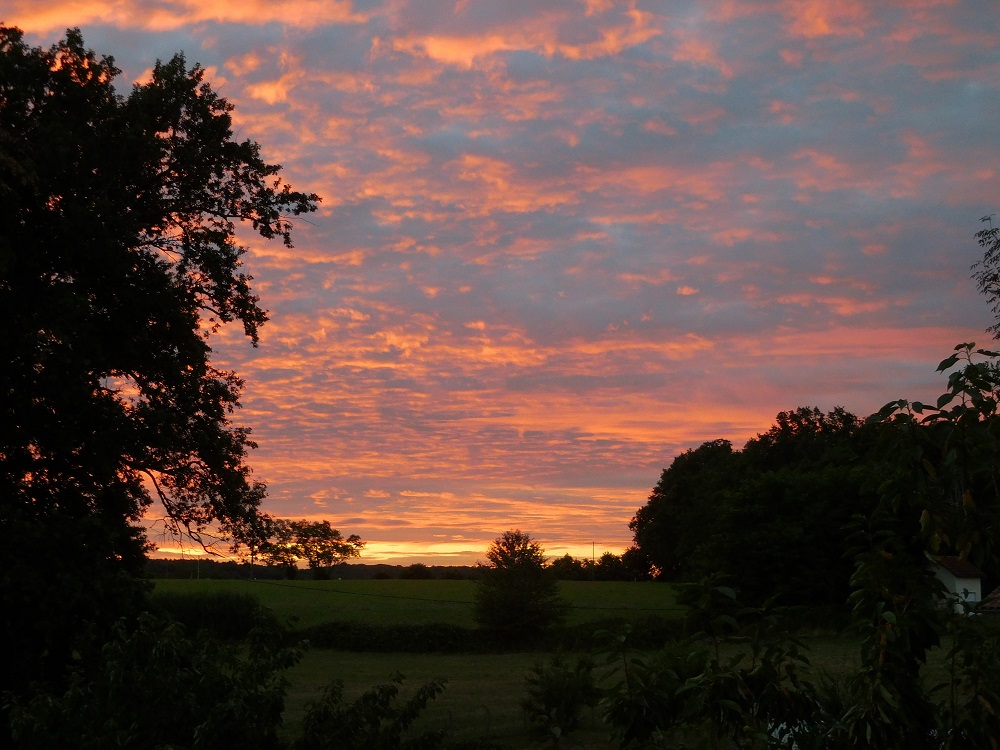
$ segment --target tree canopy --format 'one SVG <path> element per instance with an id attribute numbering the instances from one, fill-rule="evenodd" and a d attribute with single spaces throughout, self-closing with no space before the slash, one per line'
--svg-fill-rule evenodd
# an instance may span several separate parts
<path id="1" fill-rule="evenodd" d="M 514 641 L 525 640 L 537 636 L 562 619 L 564 608 L 553 571 L 545 565 L 546 560 L 542 546 L 529 535 L 518 530 L 505 532 L 492 543 L 486 553 L 487 563 L 479 567 L 481 576 L 475 599 L 474 615 L 478 624 L 502 640 Z"/>
<path id="2" fill-rule="evenodd" d="M 773 426 L 736 451 L 728 440 L 714 440 L 679 455 L 662 474 L 646 505 L 639 509 L 630 523 L 636 546 L 667 579 L 690 580 L 716 573 L 728 574 L 748 602 L 761 601 L 775 594 L 786 593 L 786 600 L 802 603 L 843 603 L 849 591 L 850 561 L 843 555 L 848 547 L 846 525 L 853 515 L 870 507 L 873 501 L 866 487 L 869 476 L 867 458 L 876 428 L 839 407 L 826 414 L 815 408 L 802 407 L 778 414 Z"/>
<path id="3" fill-rule="evenodd" d="M 266 564 L 284 567 L 287 575 L 294 576 L 298 562 L 304 560 L 316 578 L 328 578 L 332 567 L 349 559 L 358 557 L 365 544 L 357 534 L 346 538 L 326 520 L 318 521 L 274 519 L 267 519 L 268 537 L 259 548 L 261 556 Z"/>
<path id="4" fill-rule="evenodd" d="M 318 196 L 293 190 L 279 178 L 279 166 L 263 162 L 256 142 L 233 140 L 231 105 L 210 87 L 200 66 L 188 66 L 182 54 L 156 64 L 149 79 L 122 96 L 113 85 L 119 73 L 112 59 L 87 50 L 78 29 L 47 50 L 26 45 L 19 29 L 0 26 L 0 285 L 0 347 L 6 359 L 0 370 L 0 557 L 6 610 L 51 608 L 45 620 L 68 630 L 98 612 L 121 612 L 122 587 L 141 567 L 146 542 L 138 522 L 151 503 L 160 502 L 171 525 L 196 535 L 212 524 L 237 542 L 252 534 L 265 487 L 253 478 L 245 460 L 253 445 L 248 430 L 231 422 L 244 384 L 237 375 L 212 366 L 210 338 L 223 324 L 236 322 L 255 346 L 266 315 L 241 264 L 247 248 L 237 240 L 237 224 L 248 223 L 261 237 L 291 243 L 291 216 L 315 210 Z M 71 639 L 51 631 L 29 634 L 25 624 L 6 617 L 2 636 L 7 644 L 33 641 L 20 655 L 63 653 Z M 38 581 L 26 573 L 24 561 L 43 552 Z M 23 664 L 28 674 L 36 673 L 38 664 Z M 39 591 L 54 592 L 39 603 Z"/>

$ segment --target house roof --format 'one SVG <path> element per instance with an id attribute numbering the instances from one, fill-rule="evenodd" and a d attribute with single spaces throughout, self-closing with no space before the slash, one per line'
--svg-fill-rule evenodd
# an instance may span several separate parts
<path id="1" fill-rule="evenodd" d="M 937 560 L 939 564 L 957 577 L 962 578 L 984 578 L 984 573 L 974 565 L 967 560 L 956 556 L 943 556 Z"/>
<path id="2" fill-rule="evenodd" d="M 1000 587 L 998 587 L 985 597 L 977 608 L 978 611 L 993 614 L 1000 614 Z"/>

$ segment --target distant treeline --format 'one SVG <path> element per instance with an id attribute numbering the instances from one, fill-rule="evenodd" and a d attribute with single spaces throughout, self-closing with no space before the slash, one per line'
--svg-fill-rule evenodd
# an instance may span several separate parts
<path id="1" fill-rule="evenodd" d="M 284 566 L 251 565 L 246 562 L 196 559 L 148 559 L 146 568 L 149 578 L 164 579 L 287 580 L 290 569 Z M 372 564 L 352 562 L 332 567 L 330 578 L 346 580 L 403 579 L 473 580 L 481 577 L 478 566 L 445 566 L 416 563 L 410 565 Z M 620 556 L 607 552 L 596 560 L 572 558 L 569 554 L 549 561 L 548 567 L 559 580 L 613 580 L 617 581 L 648 580 L 649 576 L 631 559 L 629 551 Z M 295 568 L 295 578 L 313 579 L 313 571 Z"/>
<path id="2" fill-rule="evenodd" d="M 252 565 L 244 562 L 203 559 L 149 559 L 147 563 L 147 575 L 154 579 L 246 579 L 283 580 L 288 578 L 287 568 L 276 566 Z M 391 579 L 437 579 L 458 580 L 477 578 L 476 566 L 429 566 L 417 563 L 409 566 L 382 564 L 344 563 L 333 568 L 331 578 L 347 580 Z M 298 577 L 309 580 L 313 575 L 307 570 L 298 570 Z"/>

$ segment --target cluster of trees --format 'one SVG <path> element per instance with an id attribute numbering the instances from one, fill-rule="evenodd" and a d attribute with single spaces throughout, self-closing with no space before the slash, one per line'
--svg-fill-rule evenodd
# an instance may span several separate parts
<path id="1" fill-rule="evenodd" d="M 315 579 L 328 579 L 334 566 L 359 556 L 365 544 L 357 534 L 346 538 L 326 520 L 316 521 L 280 519 L 265 517 L 263 524 L 266 530 L 264 539 L 251 547 L 249 551 L 251 562 L 258 559 L 266 565 L 280 567 L 289 579 L 297 576 L 299 562 L 305 561 Z"/>
<path id="2" fill-rule="evenodd" d="M 871 501 L 849 522 L 845 553 L 850 563 L 848 604 L 861 639 L 856 669 L 837 682 L 812 682 L 802 670 L 809 662 L 795 639 L 782 638 L 769 603 L 747 608 L 717 573 L 691 586 L 687 599 L 709 637 L 668 649 L 651 661 L 623 660 L 624 679 L 609 706 L 623 745 L 668 746 L 699 731 L 721 739 L 718 746 L 949 750 L 953 748 L 994 746 L 1000 733 L 1000 660 L 996 624 L 985 617 L 956 616 L 947 593 L 929 563 L 940 556 L 959 555 L 995 576 L 998 561 L 997 534 L 1000 511 L 1000 353 L 963 342 L 937 368 L 948 375 L 947 388 L 932 404 L 897 399 L 865 421 L 877 433 L 866 457 Z M 717 644 L 699 655 L 698 644 L 714 644 L 731 635 L 738 636 L 750 658 L 722 659 Z M 945 673 L 939 683 L 922 671 L 932 650 L 944 646 Z M 994 255 L 1000 254 L 1000 236 L 988 235 Z M 742 580 L 737 571 L 726 571 L 730 579 Z"/>
<path id="3" fill-rule="evenodd" d="M 561 580 L 581 581 L 585 580 L 608 581 L 642 581 L 651 579 L 650 562 L 636 546 L 628 548 L 621 556 L 606 550 L 598 559 L 574 558 L 568 554 L 552 560 L 549 564 L 556 577 Z"/>
<path id="4" fill-rule="evenodd" d="M 645 505 L 637 511 L 630 524 L 637 549 L 649 560 L 660 579 L 690 582 L 712 574 L 725 574 L 748 603 L 760 603 L 773 597 L 790 604 L 845 606 L 850 590 L 857 522 L 874 512 L 887 477 L 903 456 L 897 455 L 903 419 L 880 412 L 863 420 L 839 408 L 825 414 L 813 407 L 778 413 L 775 425 L 737 450 L 726 440 L 711 441 L 679 455 L 663 473 Z M 942 536 L 935 541 L 932 554 L 970 556 L 992 582 L 1000 580 L 1000 562 L 984 549 L 973 550 L 972 538 L 986 538 L 1000 523 L 1000 509 L 995 504 L 966 506 L 954 503 L 968 528 L 959 536 Z M 993 491 L 988 463 L 960 492 L 958 497 L 980 497 Z M 906 407 L 915 424 L 904 425 L 915 435 L 930 435 L 940 426 L 918 420 L 930 407 L 918 403 Z M 959 347 L 971 364 L 972 344 Z M 958 362 L 958 353 L 941 364 L 951 366 Z M 993 364 L 983 363 L 984 372 L 992 373 Z"/>
<path id="5" fill-rule="evenodd" d="M 757 604 L 775 596 L 789 604 L 845 605 L 857 567 L 857 539 L 901 471 L 913 484 L 898 494 L 896 505 L 917 498 L 922 504 L 918 527 L 903 535 L 920 550 L 912 564 L 925 566 L 926 557 L 956 556 L 973 561 L 986 575 L 987 586 L 1000 584 L 1000 560 L 993 539 L 1000 524 L 996 435 L 1000 427 L 995 410 L 1000 394 L 1000 368 L 993 352 L 965 342 L 937 366 L 939 372 L 948 372 L 948 390 L 933 404 L 897 400 L 864 419 L 839 408 L 827 413 L 804 407 L 778 414 L 772 427 L 736 450 L 728 440 L 712 440 L 679 455 L 662 473 L 649 498 L 630 521 L 637 560 L 647 559 L 654 575 L 665 580 L 690 581 L 721 573 L 737 587 L 746 601 Z M 976 237 L 985 254 L 973 267 L 973 277 L 1000 321 L 1000 231 L 988 215 Z M 1000 338 L 1000 322 L 988 329 Z"/>
<path id="6" fill-rule="evenodd" d="M 761 601 L 779 593 L 805 604 L 842 604 L 847 598 L 852 563 L 847 555 L 850 518 L 873 507 L 875 490 L 872 465 L 881 427 L 838 408 L 826 414 L 813 407 L 778 413 L 775 424 L 737 451 L 728 440 L 714 440 L 679 455 L 663 473 L 648 500 L 630 522 L 636 547 L 664 580 L 694 580 L 719 571 L 731 576 L 747 601 Z"/>

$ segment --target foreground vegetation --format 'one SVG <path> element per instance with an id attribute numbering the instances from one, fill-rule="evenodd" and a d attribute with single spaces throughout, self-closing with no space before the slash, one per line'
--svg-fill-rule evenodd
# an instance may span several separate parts
<path id="1" fill-rule="evenodd" d="M 552 664 L 565 666 L 555 686 L 564 694 L 580 687 L 575 668 L 582 661 L 592 665 L 592 701 L 580 700 L 576 727 L 564 734 L 564 745 L 585 748 L 681 746 L 682 741 L 693 747 L 770 747 L 769 741 L 733 743 L 731 739 L 713 738 L 702 720 L 656 734 L 651 729 L 667 709 L 685 715 L 669 686 L 649 678 L 675 671 L 696 656 L 717 670 L 706 684 L 748 690 L 759 699 L 769 687 L 797 691 L 805 686 L 847 706 L 862 662 L 863 635 L 857 628 L 801 630 L 791 639 L 780 622 L 757 610 L 743 610 L 731 599 L 729 590 L 710 581 L 681 595 L 707 594 L 689 610 L 674 603 L 670 609 L 679 627 L 653 647 L 634 648 L 623 624 L 583 651 L 550 650 L 538 644 L 529 649 L 452 653 L 387 651 L 377 652 L 309 648 L 289 671 L 280 741 L 290 742 L 300 734 L 311 707 L 330 680 L 342 682 L 345 702 L 364 701 L 373 685 L 392 685 L 398 674 L 406 677 L 399 686 L 401 700 L 416 694 L 422 686 L 439 682 L 444 688 L 420 713 L 410 730 L 416 737 L 430 731 L 455 744 L 491 741 L 501 747 L 520 748 L 546 741 L 555 747 L 554 724 L 539 726 L 537 708 L 552 710 L 541 701 L 533 714 L 529 698 L 531 685 L 552 677 Z M 350 610 L 352 621 L 376 631 L 387 624 L 403 627 L 410 616 L 422 620 L 411 627 L 440 624 L 433 618 L 451 611 L 427 609 L 442 605 L 471 607 L 471 600 L 456 598 L 472 591 L 472 582 L 438 581 L 285 582 L 275 586 L 252 581 L 158 581 L 155 601 L 164 596 L 199 600 L 218 609 L 208 621 L 217 624 L 236 612 L 246 622 L 253 606 L 272 605 L 267 611 L 299 628 L 291 634 L 293 641 L 321 623 L 317 617 L 338 617 Z M 669 584 L 563 583 L 560 590 L 573 605 L 580 625 L 596 629 L 606 625 L 605 610 L 594 602 L 615 602 L 615 607 L 635 616 L 633 628 L 640 628 L 649 606 L 677 600 L 677 592 Z M 926 693 L 945 698 L 963 665 L 948 653 L 959 643 L 949 634 L 941 646 L 931 650 L 918 678 Z M 609 708 L 645 705 L 644 712 L 608 717 Z M 635 682 L 629 690 L 622 686 L 624 660 L 630 664 Z M 986 623 L 987 644 L 1000 635 L 1000 627 Z M 687 675 L 690 693 L 706 672 Z M 961 701 L 968 699 L 968 685 L 957 681 Z M 366 600 L 365 607 L 343 607 L 356 597 Z M 750 673 L 766 676 L 762 684 L 754 684 Z M 980 627 L 973 620 L 963 619 L 955 623 Z M 980 654 L 985 670 L 990 654 Z M 326 603 L 323 612 L 316 606 L 316 599 Z M 788 673 L 768 671 L 781 665 Z M 821 743 L 814 747 L 840 747 Z"/>
<path id="2" fill-rule="evenodd" d="M 521 652 L 498 654 L 398 654 L 352 653 L 312 648 L 288 675 L 290 682 L 285 714 L 284 736 L 294 737 L 310 702 L 329 679 L 343 680 L 348 697 L 358 698 L 372 685 L 388 682 L 396 674 L 406 675 L 404 686 L 407 690 L 435 679 L 445 679 L 445 691 L 427 707 L 418 724 L 422 728 L 446 731 L 448 736 L 458 742 L 489 738 L 509 748 L 522 748 L 539 743 L 537 733 L 532 730 L 532 718 L 522 706 L 527 690 L 526 680 L 536 666 L 548 664 L 554 655 L 536 652 Z M 811 653 L 812 670 L 817 676 L 827 674 L 840 679 L 846 678 L 857 667 L 858 639 L 849 635 L 818 632 L 803 638 Z M 602 718 L 598 706 L 581 710 L 581 726 L 565 743 L 567 747 L 613 748 L 612 728 Z M 597 683 L 602 688 L 612 688 L 618 676 L 610 671 L 617 663 L 605 664 L 603 653 L 595 652 Z M 564 654 L 571 663 L 580 654 Z M 727 646 L 727 654 L 733 654 L 738 646 Z"/>

